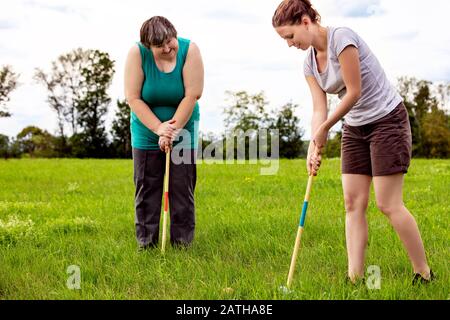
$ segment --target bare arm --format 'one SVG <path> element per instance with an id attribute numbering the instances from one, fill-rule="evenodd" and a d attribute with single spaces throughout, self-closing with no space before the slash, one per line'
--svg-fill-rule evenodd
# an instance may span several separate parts
<path id="1" fill-rule="evenodd" d="M 202 59 L 199 48 L 195 43 L 191 42 L 189 48 L 185 64 L 183 68 L 183 76 L 185 92 L 185 96 L 180 103 L 172 119 L 176 120 L 175 125 L 179 129 L 184 127 L 190 118 L 196 103 L 202 95 L 204 83 L 204 71 Z"/>
<path id="2" fill-rule="evenodd" d="M 341 67 L 342 76 L 346 87 L 346 93 L 337 108 L 330 117 L 323 122 L 316 130 L 312 139 L 315 146 L 314 151 L 314 155 L 310 158 L 314 159 L 312 161 L 313 173 L 315 174 L 320 166 L 321 158 L 320 154 L 326 143 L 329 130 L 343 117 L 346 115 L 359 99 L 361 95 L 361 79 L 359 59 L 359 54 L 357 48 L 353 46 L 347 46 L 338 57 Z"/>
<path id="3" fill-rule="evenodd" d="M 307 76 L 306 80 L 310 88 L 311 93 L 313 102 L 313 113 L 311 125 L 312 126 L 311 135 L 311 140 L 308 148 L 307 163 L 307 169 L 309 174 L 316 175 L 321 163 L 321 158 L 319 150 L 315 147 L 314 140 L 313 140 L 316 133 L 322 125 L 327 119 L 327 99 L 326 94 L 319 85 L 314 77 L 315 76 Z"/>
<path id="4" fill-rule="evenodd" d="M 125 97 L 131 109 L 143 124 L 152 131 L 160 136 L 164 135 L 170 137 L 175 128 L 171 128 L 171 125 L 167 123 L 162 124 L 149 107 L 141 98 L 141 92 L 144 79 L 144 74 L 141 66 L 142 62 L 139 48 L 136 44 L 130 50 L 127 57 L 125 68 L 125 75 L 124 79 L 125 91 Z"/>
<path id="5" fill-rule="evenodd" d="M 338 57 L 340 63 L 342 75 L 346 88 L 346 93 L 337 108 L 323 124 L 325 129 L 328 131 L 341 119 L 346 115 L 361 97 L 361 77 L 359 57 L 359 53 L 357 48 L 353 46 L 347 46 Z"/>
<path id="6" fill-rule="evenodd" d="M 311 132 L 311 137 L 315 137 L 314 136 L 320 126 L 327 120 L 327 99 L 326 94 L 319 85 L 314 77 L 315 76 L 307 76 L 306 80 L 310 88 L 311 93 L 313 102 L 313 112 L 311 124 L 312 129 Z M 309 147 L 308 152 L 313 151 L 313 140 L 312 138 Z"/>

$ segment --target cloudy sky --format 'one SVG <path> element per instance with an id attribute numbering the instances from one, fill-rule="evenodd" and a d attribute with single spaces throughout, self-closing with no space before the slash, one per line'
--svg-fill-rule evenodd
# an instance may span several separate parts
<path id="1" fill-rule="evenodd" d="M 290 101 L 301 105 L 297 112 L 308 138 L 312 104 L 310 95 L 302 73 L 302 67 L 305 53 L 294 48 L 290 48 L 280 39 L 271 26 L 271 17 L 280 0 L 229 0 L 225 1 L 203 0 L 130 0 L 124 1 L 104 0 L 0 0 L 0 66 L 10 64 L 20 75 L 20 87 L 12 93 L 8 107 L 13 116 L 9 118 L 0 118 L 0 133 L 14 137 L 24 126 L 35 125 L 56 133 L 56 117 L 46 103 L 46 90 L 32 79 L 35 67 L 49 70 L 51 62 L 60 55 L 79 47 L 86 49 L 97 49 L 108 52 L 116 64 L 116 72 L 109 92 L 113 101 L 124 98 L 123 87 L 123 68 L 128 50 L 139 38 L 139 30 L 142 22 L 154 15 L 163 15 L 173 22 L 180 36 L 188 38 L 197 43 L 201 50 L 205 66 L 205 87 L 201 102 L 201 131 L 218 133 L 223 130 L 222 108 L 226 105 L 225 90 L 246 90 L 255 94 L 263 89 L 271 107 L 278 107 Z M 361 35 L 381 62 L 389 78 L 394 82 L 397 77 L 406 75 L 434 81 L 450 81 L 450 24 L 448 16 L 450 3 L 445 0 L 324 0 L 312 0 L 322 17 L 322 26 L 348 26 Z M 115 109 L 114 102 L 109 111 L 108 126 Z"/>

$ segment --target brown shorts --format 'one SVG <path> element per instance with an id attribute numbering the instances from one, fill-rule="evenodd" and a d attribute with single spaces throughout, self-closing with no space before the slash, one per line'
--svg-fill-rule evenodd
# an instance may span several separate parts
<path id="1" fill-rule="evenodd" d="M 406 108 L 402 102 L 396 108 L 387 115 L 380 119 L 368 124 L 360 126 L 351 126 L 344 124 L 343 129 L 341 149 L 342 174 L 359 174 L 373 176 L 381 176 L 390 175 L 401 172 L 406 173 L 410 164 L 412 148 L 412 140 L 411 131 L 408 114 Z"/>

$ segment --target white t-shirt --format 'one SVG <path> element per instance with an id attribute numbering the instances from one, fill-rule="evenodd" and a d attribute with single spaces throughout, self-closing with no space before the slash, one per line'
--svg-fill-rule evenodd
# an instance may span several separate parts
<path id="1" fill-rule="evenodd" d="M 379 62 L 368 46 L 358 34 L 349 28 L 341 27 L 336 28 L 332 27 L 327 27 L 328 45 L 328 49 L 326 70 L 322 73 L 319 73 L 315 56 L 315 50 L 312 46 L 308 51 L 304 64 L 304 72 L 305 76 L 314 76 L 320 86 L 326 93 L 333 94 L 337 94 L 341 100 L 346 92 L 346 88 L 342 78 L 341 69 L 338 58 L 340 54 L 347 46 L 352 45 L 358 49 L 361 75 L 361 97 L 344 118 L 345 123 L 351 126 L 359 126 L 373 122 L 383 117 L 392 111 L 402 100 L 400 95 L 387 78 L 384 71 Z"/>

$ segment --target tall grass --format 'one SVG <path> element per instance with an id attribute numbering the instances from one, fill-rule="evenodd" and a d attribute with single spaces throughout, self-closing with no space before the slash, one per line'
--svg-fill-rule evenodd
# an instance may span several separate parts
<path id="1" fill-rule="evenodd" d="M 187 250 L 170 248 L 163 257 L 158 249 L 138 253 L 134 233 L 132 162 L 128 160 L 16 160 L 0 161 L 0 299 L 449 299 L 449 264 L 450 160 L 414 160 L 405 180 L 404 201 L 419 225 L 429 261 L 438 279 L 427 286 L 411 287 L 412 269 L 405 251 L 387 219 L 377 210 L 372 193 L 368 211 L 369 239 L 366 264 L 379 266 L 381 271 L 381 289 L 371 290 L 364 285 L 353 286 L 344 282 L 347 265 L 344 230 L 345 216 L 338 159 L 325 160 L 319 176 L 314 181 L 303 238 L 291 294 L 285 295 L 278 288 L 285 284 L 307 180 L 304 160 L 281 160 L 279 173 L 272 176 L 261 176 L 258 165 L 199 165 L 196 192 L 196 234 L 193 246 Z M 68 269 L 72 265 L 79 266 L 81 273 L 81 290 L 71 290 L 67 287 Z"/>

